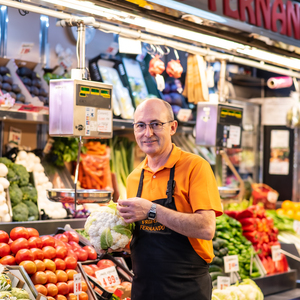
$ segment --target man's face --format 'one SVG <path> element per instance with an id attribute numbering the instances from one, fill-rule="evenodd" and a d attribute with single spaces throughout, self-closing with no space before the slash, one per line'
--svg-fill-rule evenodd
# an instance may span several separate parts
<path id="1" fill-rule="evenodd" d="M 160 130 L 152 129 L 147 125 L 145 130 L 141 132 L 134 131 L 135 136 L 137 143 L 142 151 L 151 157 L 158 156 L 163 153 L 167 149 L 169 149 L 172 143 L 171 136 L 175 134 L 177 126 L 177 121 L 171 122 L 167 109 L 164 105 L 160 100 L 151 100 L 146 102 L 139 106 L 135 113 L 135 123 L 142 123 L 147 124 L 155 122 L 161 123 L 170 122 L 165 124 L 164 124 Z"/>

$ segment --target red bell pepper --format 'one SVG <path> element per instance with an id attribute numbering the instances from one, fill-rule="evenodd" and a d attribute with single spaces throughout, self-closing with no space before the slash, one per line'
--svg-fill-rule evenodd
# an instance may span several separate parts
<path id="1" fill-rule="evenodd" d="M 226 214 L 230 217 L 234 218 L 235 220 L 237 216 L 239 212 L 240 211 L 234 211 L 226 210 L 225 213 Z"/>
<path id="2" fill-rule="evenodd" d="M 257 219 L 255 218 L 242 218 L 244 219 L 239 219 L 239 222 L 243 225 L 241 226 L 246 226 L 250 225 L 257 226 Z"/>
<path id="3" fill-rule="evenodd" d="M 270 228 L 268 229 L 272 229 L 274 226 L 274 221 L 271 217 L 267 217 L 266 219 L 267 223 L 267 226 Z"/>
<path id="4" fill-rule="evenodd" d="M 245 210 L 239 212 L 236 218 L 238 219 L 236 220 L 239 220 L 245 218 L 255 218 L 257 215 L 257 207 L 255 205 L 251 205 L 253 206 L 250 206 Z"/>
<path id="5" fill-rule="evenodd" d="M 260 233 L 256 231 L 251 231 L 253 232 L 247 231 L 242 233 L 244 234 L 243 235 L 253 244 L 257 244 L 260 240 Z"/>

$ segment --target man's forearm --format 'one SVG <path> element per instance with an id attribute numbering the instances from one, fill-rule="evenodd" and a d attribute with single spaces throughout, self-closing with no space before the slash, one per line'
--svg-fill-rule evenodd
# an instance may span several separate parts
<path id="1" fill-rule="evenodd" d="M 206 240 L 210 240 L 213 238 L 215 231 L 215 211 L 201 211 L 194 213 L 183 213 L 173 210 L 172 210 L 160 205 L 157 205 L 157 213 L 156 220 L 160 223 L 173 230 L 183 235 L 193 238 L 197 238 Z"/>

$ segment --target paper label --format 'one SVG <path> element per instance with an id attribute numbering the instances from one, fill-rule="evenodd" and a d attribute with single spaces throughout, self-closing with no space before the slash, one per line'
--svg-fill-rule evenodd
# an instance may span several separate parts
<path id="1" fill-rule="evenodd" d="M 233 255 L 229 256 L 225 256 L 224 259 L 224 263 L 225 273 L 234 272 L 240 271 L 239 270 L 239 266 L 238 255 Z"/>
<path id="2" fill-rule="evenodd" d="M 229 137 L 232 145 L 239 145 L 240 143 L 241 132 L 241 128 L 238 126 L 230 125 L 229 128 L 230 126 Z"/>
<path id="3" fill-rule="evenodd" d="M 43 151 L 45 154 L 49 154 L 52 148 L 53 144 L 55 141 L 51 138 L 49 138 L 45 146 Z"/>
<path id="4" fill-rule="evenodd" d="M 76 273 L 78 274 L 74 274 L 73 278 L 74 282 L 74 293 L 75 295 L 79 295 L 82 291 L 82 282 L 81 273 Z"/>
<path id="5" fill-rule="evenodd" d="M 269 191 L 267 194 L 267 200 L 272 203 L 275 203 L 277 201 L 278 195 L 278 194 L 272 191 Z"/>
<path id="6" fill-rule="evenodd" d="M 22 55 L 30 53 L 34 45 L 34 43 L 22 43 L 20 51 L 21 56 Z"/>
<path id="7" fill-rule="evenodd" d="M 218 276 L 217 279 L 217 289 L 223 290 L 224 289 L 230 286 L 230 277 L 222 276 Z"/>
<path id="8" fill-rule="evenodd" d="M 119 52 L 121 53 L 140 54 L 142 53 L 142 48 L 141 41 L 139 40 L 134 39 L 126 38 L 119 36 Z"/>
<path id="9" fill-rule="evenodd" d="M 17 144 L 18 145 L 20 145 L 21 141 L 22 131 L 19 129 L 12 127 L 10 127 L 9 133 L 9 137 L 8 141 L 11 142 L 13 142 Z"/>
<path id="10" fill-rule="evenodd" d="M 275 246 L 271 246 L 272 259 L 273 261 L 277 261 L 281 260 L 281 250 L 280 245 L 273 245 Z"/>
<path id="11" fill-rule="evenodd" d="M 192 112 L 192 110 L 190 109 L 180 109 L 177 115 L 177 119 L 182 122 L 187 122 L 189 119 Z"/>
<path id="12" fill-rule="evenodd" d="M 111 111 L 98 109 L 97 112 L 97 131 L 102 132 L 111 132 L 112 130 L 112 115 Z"/>
<path id="13" fill-rule="evenodd" d="M 159 91 L 163 91 L 165 88 L 165 84 L 164 77 L 161 75 L 157 74 L 155 78 L 157 85 L 157 87 Z"/>
<path id="14" fill-rule="evenodd" d="M 117 272 L 115 266 L 113 266 L 95 272 L 96 277 L 100 282 L 101 286 L 106 287 L 114 286 L 120 284 L 120 280 Z"/>
<path id="15" fill-rule="evenodd" d="M 299 234 L 300 234 L 300 221 L 296 220 L 294 220 L 293 225 L 293 227 L 296 233 Z"/>

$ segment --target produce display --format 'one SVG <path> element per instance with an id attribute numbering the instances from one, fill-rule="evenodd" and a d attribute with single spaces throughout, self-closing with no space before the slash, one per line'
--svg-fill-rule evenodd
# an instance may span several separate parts
<path id="1" fill-rule="evenodd" d="M 244 279 L 241 283 L 237 282 L 236 284 L 221 290 L 222 289 L 214 289 L 212 295 L 212 300 L 224 300 L 226 299 L 245 300 L 249 299 L 262 300 L 264 299 L 264 296 L 262 292 L 258 286 L 257 286 L 253 280 L 249 279 Z"/>
<path id="2" fill-rule="evenodd" d="M 278 215 L 283 216 L 289 217 L 290 219 L 294 219 L 300 221 L 300 202 L 295 202 L 288 200 L 286 200 L 282 202 L 281 208 L 277 209 L 276 211 Z"/>
<path id="3" fill-rule="evenodd" d="M 97 251 L 105 250 L 109 248 L 116 250 L 121 248 L 125 248 L 128 244 L 132 235 L 132 231 L 135 223 L 126 224 L 124 220 L 118 213 L 117 208 L 117 204 L 111 201 L 108 206 L 102 206 L 96 211 L 92 212 L 90 216 L 87 219 L 85 225 L 85 230 L 89 236 L 90 241 L 91 243 Z"/>
<path id="4" fill-rule="evenodd" d="M 11 299 L 30 299 L 30 297 L 28 293 L 25 289 L 14 287 L 12 287 L 12 283 L 11 280 L 8 275 L 4 274 L 0 274 L 0 299 L 10 300 Z"/>
<path id="5" fill-rule="evenodd" d="M 34 181 L 36 189 L 37 195 L 37 202 L 41 215 L 43 210 L 47 216 L 53 219 L 62 219 L 66 217 L 67 213 L 62 204 L 57 202 L 51 202 L 47 197 L 47 189 L 53 188 L 53 184 L 49 180 L 44 171 L 44 167 L 42 166 L 40 158 L 33 153 L 28 153 L 25 151 L 19 151 L 15 161 L 15 164 L 24 166 L 28 172 L 33 172 Z M 35 187 L 31 190 L 35 191 Z"/>
<path id="6" fill-rule="evenodd" d="M 224 271 L 224 256 L 229 255 L 238 255 L 239 265 L 239 275 L 242 279 L 259 277 L 261 275 L 255 263 L 253 261 L 252 269 L 252 273 L 250 273 L 251 266 L 250 265 L 251 261 L 251 257 L 256 253 L 251 246 L 251 242 L 247 241 L 247 239 L 243 236 L 241 223 L 232 218 L 225 214 L 224 214 L 216 219 L 216 231 L 215 235 L 213 239 L 213 244 L 214 252 L 215 256 L 209 267 L 209 271 L 213 282 L 213 286 L 216 287 L 217 283 L 217 276 L 225 276 Z"/>
<path id="7" fill-rule="evenodd" d="M 10 208 L 10 204 L 7 200 L 7 195 L 6 191 L 9 187 L 10 183 L 9 182 L 5 177 L 6 177 L 9 171 L 5 164 L 1 163 L 0 164 L 0 221 L 3 222 L 9 222 L 11 221 L 11 217 L 10 212 L 11 214 Z"/>
<path id="8" fill-rule="evenodd" d="M 253 205 L 242 211 L 225 211 L 225 213 L 232 217 L 236 219 L 242 224 L 243 234 L 253 245 L 254 248 L 257 252 L 268 275 L 278 272 L 286 272 L 288 269 L 288 264 L 285 256 L 281 253 L 281 259 L 275 263 L 272 259 L 271 254 L 271 247 L 276 245 L 280 245 L 277 237 L 278 233 L 278 229 L 274 225 L 273 219 L 271 217 L 267 217 L 265 209 L 260 205 Z"/>

